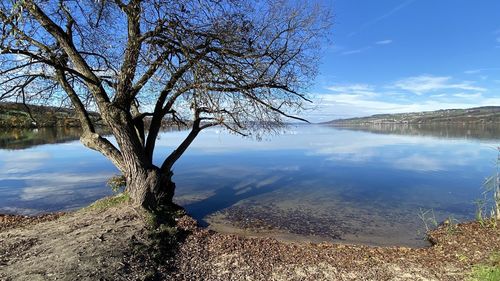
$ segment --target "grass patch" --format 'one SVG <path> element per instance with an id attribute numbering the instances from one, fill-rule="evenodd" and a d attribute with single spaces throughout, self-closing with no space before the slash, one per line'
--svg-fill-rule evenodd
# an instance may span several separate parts
<path id="1" fill-rule="evenodd" d="M 150 281 L 165 280 L 164 272 L 170 272 L 175 270 L 175 261 L 178 249 L 188 235 L 188 232 L 177 227 L 177 219 L 186 214 L 184 209 L 174 204 L 169 204 L 159 207 L 153 211 L 146 211 L 143 218 L 146 223 L 147 229 L 144 234 L 146 239 L 132 241 L 131 250 L 133 259 L 147 264 L 150 269 L 149 273 L 141 280 Z"/>
<path id="2" fill-rule="evenodd" d="M 102 210 L 122 204 L 130 201 L 130 197 L 127 193 L 123 192 L 114 196 L 105 198 L 97 201 L 92 204 L 88 207 L 88 209 L 97 210 Z"/>
<path id="3" fill-rule="evenodd" d="M 500 252 L 496 252 L 491 255 L 488 262 L 484 264 L 475 265 L 472 270 L 471 275 L 470 281 L 496 281 L 500 280 Z"/>

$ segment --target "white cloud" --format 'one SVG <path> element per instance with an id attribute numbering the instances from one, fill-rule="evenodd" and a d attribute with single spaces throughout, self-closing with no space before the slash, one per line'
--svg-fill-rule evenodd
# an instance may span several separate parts
<path id="1" fill-rule="evenodd" d="M 390 44 L 394 41 L 393 40 L 387 39 L 388 40 L 383 40 L 375 42 L 375 44 L 380 45 L 385 45 Z"/>
<path id="2" fill-rule="evenodd" d="M 341 94 L 335 95 L 323 95 L 322 97 L 326 103 L 324 104 L 331 105 L 346 105 L 361 108 L 377 110 L 399 110 L 401 107 L 401 105 L 387 102 L 369 99 L 361 95 Z"/>
<path id="3" fill-rule="evenodd" d="M 313 122 L 322 122 L 341 118 L 358 117 L 384 113 L 399 113 L 429 111 L 444 109 L 460 109 L 484 106 L 500 106 L 500 98 L 490 89 L 483 88 L 477 81 L 458 80 L 450 76 L 436 76 L 427 74 L 400 79 L 394 83 L 383 85 L 375 85 L 363 83 L 339 84 L 324 88 L 330 92 L 322 92 L 312 93 L 314 105 L 310 110 L 303 113 L 304 117 Z M 495 68 L 481 68 L 480 71 L 495 70 Z M 493 82 L 500 83 L 499 79 Z"/>
<path id="4" fill-rule="evenodd" d="M 445 90 L 454 89 L 468 91 L 486 91 L 486 89 L 484 88 L 472 85 L 472 83 L 468 81 L 458 82 L 460 83 L 453 82 L 451 77 L 447 76 L 438 76 L 423 75 L 419 76 L 409 77 L 398 81 L 393 84 L 392 87 L 410 92 L 419 95 L 429 92 L 440 90 Z"/>

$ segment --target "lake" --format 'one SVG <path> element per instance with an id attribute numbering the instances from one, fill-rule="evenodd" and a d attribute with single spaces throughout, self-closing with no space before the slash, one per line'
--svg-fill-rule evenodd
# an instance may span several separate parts
<path id="1" fill-rule="evenodd" d="M 175 200 L 203 225 L 219 231 L 238 233 L 253 236 L 270 236 L 293 241 L 327 241 L 381 245 L 425 246 L 423 215 L 429 228 L 449 217 L 453 222 L 474 219 L 476 207 L 475 200 L 483 198 L 482 184 L 485 178 L 493 174 L 498 153 L 496 148 L 500 143 L 500 128 L 488 126 L 433 126 L 385 125 L 350 128 L 336 128 L 319 125 L 298 125 L 289 127 L 284 134 L 271 136 L 261 141 L 246 139 L 213 128 L 202 132 L 189 149 L 174 167 L 174 180 L 177 186 Z M 75 210 L 112 193 L 104 182 L 118 171 L 99 153 L 86 149 L 78 142 L 78 130 L 73 129 L 5 130 L 0 135 L 0 213 L 35 214 L 63 210 Z M 159 138 L 155 158 L 158 163 L 188 133 L 184 131 L 163 132 Z"/>

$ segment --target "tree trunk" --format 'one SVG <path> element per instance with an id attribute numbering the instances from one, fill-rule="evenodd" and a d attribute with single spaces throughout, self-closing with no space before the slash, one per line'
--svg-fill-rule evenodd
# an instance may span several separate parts
<path id="1" fill-rule="evenodd" d="M 111 129 L 120 148 L 121 160 L 122 166 L 120 170 L 124 175 L 126 179 L 126 190 L 135 205 L 152 211 L 156 210 L 159 206 L 171 204 L 174 195 L 175 185 L 172 181 L 172 172 L 168 169 L 161 169 L 153 165 L 145 154 L 142 134 L 138 133 L 134 120 L 128 111 L 121 108 L 115 105 L 109 105 L 102 114 L 103 118 Z"/>
<path id="2" fill-rule="evenodd" d="M 126 190 L 130 196 L 134 204 L 149 210 L 156 210 L 159 206 L 172 204 L 175 188 L 175 183 L 171 180 L 173 172 L 163 173 L 157 168 L 153 169 L 145 169 L 126 175 L 126 181 L 127 185 Z"/>
<path id="3" fill-rule="evenodd" d="M 496 184 L 496 186 L 494 192 L 494 198 L 495 214 L 495 218 L 496 220 L 500 220 L 500 175 L 497 175 Z"/>

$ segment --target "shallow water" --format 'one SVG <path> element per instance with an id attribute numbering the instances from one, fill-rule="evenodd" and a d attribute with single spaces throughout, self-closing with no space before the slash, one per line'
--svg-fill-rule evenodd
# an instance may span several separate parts
<path id="1" fill-rule="evenodd" d="M 422 127 L 338 129 L 319 125 L 289 127 L 287 133 L 258 142 L 227 134 L 216 129 L 204 131 L 174 167 L 174 180 L 178 187 L 175 199 L 203 224 L 215 229 L 252 235 L 269 235 L 292 240 L 329 241 L 386 245 L 425 246 L 426 242 L 422 239 L 425 228 L 419 216 L 425 211 L 428 227 L 450 216 L 459 221 L 473 218 L 476 207 L 474 201 L 482 197 L 482 181 L 493 173 L 497 152 L 495 148 L 500 142 L 500 130 L 493 128 L 463 128 L 430 128 Z M 0 149 L 0 212 L 31 214 L 50 211 L 76 209 L 112 192 L 105 185 L 105 180 L 117 172 L 107 160 L 98 153 L 84 148 L 77 140 L 63 143 L 30 146 L 24 149 L 18 143 L 14 149 Z M 188 132 L 166 132 L 161 135 L 157 147 L 156 160 L 160 161 Z M 32 140 L 38 132 L 29 131 Z"/>

